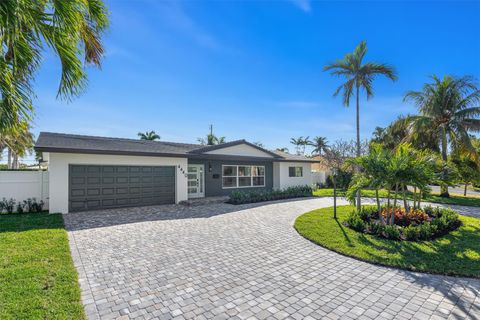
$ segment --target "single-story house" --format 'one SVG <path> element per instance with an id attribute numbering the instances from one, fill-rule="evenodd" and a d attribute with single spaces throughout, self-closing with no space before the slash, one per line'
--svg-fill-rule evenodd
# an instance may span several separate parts
<path id="1" fill-rule="evenodd" d="M 240 140 L 209 146 L 194 144 L 90 136 L 43 132 L 39 136 L 34 149 L 42 153 L 43 161 L 48 162 L 49 180 L 49 212 L 69 212 L 146 205 L 171 204 L 194 198 L 228 195 L 235 190 L 262 190 L 283 189 L 291 186 L 308 185 L 312 184 L 311 165 L 314 161 L 308 158 L 277 151 L 270 151 L 244 140 Z"/>

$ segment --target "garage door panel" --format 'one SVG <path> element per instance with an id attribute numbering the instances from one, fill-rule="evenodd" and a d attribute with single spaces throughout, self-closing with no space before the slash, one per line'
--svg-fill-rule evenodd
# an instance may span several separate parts
<path id="1" fill-rule="evenodd" d="M 129 179 L 128 176 L 122 176 L 118 177 L 117 175 L 116 179 L 116 183 L 119 184 L 127 184 L 129 183 Z"/>
<path id="2" fill-rule="evenodd" d="M 115 183 L 115 178 L 113 177 L 104 177 L 106 176 L 102 177 L 102 184 L 105 185 L 111 185 Z"/>
<path id="3" fill-rule="evenodd" d="M 101 189 L 99 188 L 88 188 L 87 191 L 87 196 L 99 196 L 101 193 Z"/>
<path id="4" fill-rule="evenodd" d="M 84 197 L 85 195 L 85 189 L 73 189 L 72 187 L 71 192 L 71 196 L 74 197 Z"/>
<path id="5" fill-rule="evenodd" d="M 134 206 L 164 204 L 170 204 L 175 202 L 175 166 L 108 166 L 86 165 L 71 165 L 69 172 L 69 205 L 70 211 L 79 211 Z"/>
<path id="6" fill-rule="evenodd" d="M 141 183 L 141 178 L 138 176 L 130 176 L 130 181 L 128 182 L 133 183 Z"/>
<path id="7" fill-rule="evenodd" d="M 115 189 L 113 188 L 102 188 L 102 195 L 113 195 L 115 193 Z"/>

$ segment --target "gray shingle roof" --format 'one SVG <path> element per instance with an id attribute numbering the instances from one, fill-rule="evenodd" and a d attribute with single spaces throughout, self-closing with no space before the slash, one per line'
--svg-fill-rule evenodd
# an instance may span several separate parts
<path id="1" fill-rule="evenodd" d="M 116 152 L 149 153 L 185 155 L 189 151 L 200 148 L 200 145 L 194 144 L 179 143 L 159 141 L 151 141 L 136 139 L 131 139 L 91 136 L 66 134 L 61 133 L 41 132 L 35 145 L 36 150 L 54 151 L 56 149 L 67 151 L 71 150 L 81 151 Z"/>
<path id="2" fill-rule="evenodd" d="M 275 150 L 272 152 L 283 158 L 283 161 L 291 161 L 296 162 L 294 161 L 313 162 L 317 162 L 317 161 L 311 158 L 308 158 L 304 156 L 299 155 L 291 154 L 278 150 Z"/>
<path id="3" fill-rule="evenodd" d="M 214 149 L 218 149 L 220 146 L 204 146 L 197 144 L 180 143 L 161 141 L 151 141 L 136 139 L 115 138 L 58 133 L 46 132 L 41 132 L 35 145 L 35 150 L 43 152 L 87 153 L 104 154 L 122 154 L 143 155 L 188 157 L 198 155 L 204 155 L 203 153 Z M 277 151 L 269 151 L 256 146 L 244 140 L 238 140 L 222 144 L 222 148 L 238 144 L 245 143 L 253 146 L 277 157 L 275 160 L 284 161 L 313 161 L 304 157 L 289 154 Z"/>

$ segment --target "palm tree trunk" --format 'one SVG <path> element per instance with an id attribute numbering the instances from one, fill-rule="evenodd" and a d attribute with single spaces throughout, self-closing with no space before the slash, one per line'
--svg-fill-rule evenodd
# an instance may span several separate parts
<path id="1" fill-rule="evenodd" d="M 390 206 L 391 200 L 390 202 L 391 192 L 391 188 L 392 187 L 388 186 L 387 203 L 386 220 L 387 224 L 390 216 Z M 382 216 L 381 223 L 382 221 L 382 224 L 386 224 Z"/>
<path id="2" fill-rule="evenodd" d="M 445 129 L 446 128 L 443 128 L 442 135 L 442 148 L 441 152 L 442 154 L 443 166 L 442 177 L 445 183 L 448 175 L 447 163 L 448 159 L 447 148 L 447 135 Z M 448 186 L 441 186 L 440 196 L 443 197 L 449 197 Z"/>
<path id="3" fill-rule="evenodd" d="M 422 195 L 422 191 L 420 188 L 418 198 L 418 209 L 421 209 L 421 203 Z"/>
<path id="4" fill-rule="evenodd" d="M 358 158 L 361 154 L 360 135 L 360 116 L 359 95 L 359 86 L 357 83 L 356 88 L 356 133 L 357 151 L 356 153 Z M 357 189 L 356 199 L 356 203 L 357 211 L 361 211 L 361 189 L 359 189 L 358 191 Z M 357 170 L 358 173 L 361 169 L 357 166 L 356 170 Z"/>
<path id="5" fill-rule="evenodd" d="M 397 200 L 398 194 L 398 184 L 395 185 L 394 199 L 393 206 L 390 219 L 389 224 L 393 225 L 395 222 L 395 212 Z"/>
<path id="6" fill-rule="evenodd" d="M 12 169 L 12 152 L 11 148 L 8 147 L 7 150 L 7 160 L 8 158 L 7 167 L 8 169 Z"/>
<path id="7" fill-rule="evenodd" d="M 414 186 L 413 202 L 413 210 L 416 210 L 417 192 L 417 188 L 418 187 Z"/>
<path id="8" fill-rule="evenodd" d="M 406 197 L 406 186 L 404 186 L 403 189 L 403 197 L 404 207 L 407 213 L 409 210 L 409 208 L 408 203 Z"/>
<path id="9" fill-rule="evenodd" d="M 12 168 L 14 169 L 18 169 L 19 167 L 18 159 L 18 155 L 15 153 L 13 153 L 13 159 Z"/>

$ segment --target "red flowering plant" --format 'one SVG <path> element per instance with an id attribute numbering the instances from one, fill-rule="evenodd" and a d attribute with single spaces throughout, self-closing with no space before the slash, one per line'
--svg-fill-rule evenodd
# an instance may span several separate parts
<path id="1" fill-rule="evenodd" d="M 422 210 L 418 209 L 409 208 L 408 211 L 400 207 L 394 208 L 383 208 L 381 214 L 385 219 L 392 214 L 392 209 L 395 216 L 395 224 L 401 226 L 405 227 L 411 224 L 420 224 L 430 220 L 429 216 Z"/>

